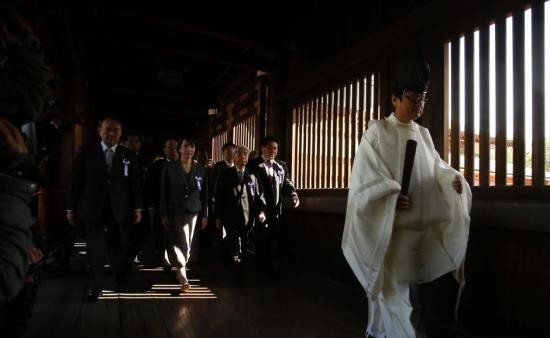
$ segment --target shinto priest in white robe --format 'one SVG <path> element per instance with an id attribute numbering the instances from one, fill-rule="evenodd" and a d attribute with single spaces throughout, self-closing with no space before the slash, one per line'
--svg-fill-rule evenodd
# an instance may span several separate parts
<path id="1" fill-rule="evenodd" d="M 428 130 L 414 122 L 410 124 L 401 123 L 393 114 L 384 120 L 370 121 L 368 129 L 363 136 L 353 163 L 351 183 L 349 191 L 342 245 L 344 255 L 357 278 L 365 290 L 370 300 L 376 300 L 385 283 L 413 284 L 431 281 L 453 270 L 458 281 L 462 286 L 464 282 L 463 268 L 469 231 L 471 198 L 470 188 L 460 173 L 441 160 L 434 146 Z M 396 211 L 397 198 L 400 193 L 406 142 L 410 139 L 417 141 L 417 145 L 409 189 L 410 206 L 408 210 Z M 452 182 L 458 174 L 462 179 L 463 192 L 459 195 L 452 187 Z M 390 264 L 392 273 L 384 279 L 385 272 Z"/>

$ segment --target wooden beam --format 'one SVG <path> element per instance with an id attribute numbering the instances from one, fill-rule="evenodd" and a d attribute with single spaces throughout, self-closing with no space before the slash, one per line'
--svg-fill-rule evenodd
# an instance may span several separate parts
<path id="1" fill-rule="evenodd" d="M 314 188 L 318 189 L 321 188 L 321 129 L 322 117 L 321 113 L 322 107 L 321 98 L 316 96 L 315 101 L 315 109 L 314 113 L 315 123 L 315 151 L 314 149 L 315 154 L 314 159 Z"/>
<path id="2" fill-rule="evenodd" d="M 328 97 L 326 93 L 322 94 L 321 125 L 321 155 L 322 153 L 321 162 L 321 172 L 320 176 L 321 184 L 321 188 L 324 189 L 328 188 L 327 184 L 328 170 L 328 165 L 327 161 L 328 155 L 328 149 L 327 145 L 328 135 L 328 131 L 327 124 L 328 120 L 327 116 L 328 112 Z"/>
<path id="3" fill-rule="evenodd" d="M 108 42 L 120 45 L 130 46 L 136 49 L 155 55 L 162 55 L 174 57 L 183 57 L 201 61 L 208 63 L 228 65 L 240 68 L 248 69 L 256 71 L 257 70 L 271 71 L 276 67 L 274 62 L 250 56 L 242 55 L 232 55 L 220 48 L 219 52 L 208 51 L 196 52 L 189 49 L 170 47 L 133 40 L 110 35 L 87 32 L 85 35 L 94 40 Z"/>
<path id="4" fill-rule="evenodd" d="M 337 103 L 338 99 L 338 90 L 333 90 L 330 95 L 330 105 L 329 103 L 331 114 L 330 122 L 331 148 L 331 153 L 330 151 L 331 160 L 329 164 L 330 170 L 330 188 L 337 188 L 337 184 L 338 164 L 337 159 L 338 135 L 337 131 L 338 125 L 337 126 L 338 107 Z"/>
<path id="5" fill-rule="evenodd" d="M 307 186 L 307 148 L 306 144 L 307 136 L 307 123 L 306 119 L 307 113 L 307 101 L 303 101 L 300 106 L 301 112 L 301 130 L 300 134 L 301 138 L 300 153 L 301 178 L 301 188 L 306 190 Z"/>
<path id="6" fill-rule="evenodd" d="M 490 109 L 489 78 L 490 74 L 489 63 L 489 25 L 484 25 L 480 30 L 479 36 L 480 58 L 480 68 L 479 72 L 480 76 L 480 124 L 479 147 L 479 183 L 481 187 L 489 187 L 490 155 L 490 115 Z"/>
<path id="7" fill-rule="evenodd" d="M 122 94 L 149 98 L 160 99 L 164 99 L 185 102 L 189 103 L 204 104 L 206 105 L 208 100 L 206 97 L 202 98 L 195 96 L 183 94 L 173 94 L 166 92 L 148 90 L 144 89 L 126 88 L 109 88 L 108 91 L 115 94 Z"/>
<path id="8" fill-rule="evenodd" d="M 275 52 L 260 44 L 244 38 L 229 34 L 225 32 L 221 32 L 202 27 L 185 24 L 180 21 L 175 21 L 164 18 L 153 16 L 146 16 L 141 18 L 147 23 L 157 27 L 166 28 L 172 31 L 191 33 L 191 34 L 210 38 L 216 40 L 223 41 L 223 42 L 251 49 L 257 52 L 267 54 L 272 57 L 275 57 L 276 53 Z"/>
<path id="9" fill-rule="evenodd" d="M 496 20 L 495 27 L 495 45 L 496 65 L 495 69 L 496 83 L 496 144 L 495 156 L 496 166 L 496 186 L 505 186 L 507 178 L 507 138 L 506 134 L 507 130 L 506 115 L 506 31 L 506 18 L 503 16 Z"/>
<path id="10" fill-rule="evenodd" d="M 525 185 L 525 152 L 526 154 L 525 142 L 525 59 L 524 55 L 525 51 L 525 30 L 524 9 L 514 13 L 513 20 L 513 88 L 514 92 L 513 96 L 514 100 L 513 107 L 513 131 L 513 180 L 515 186 L 521 186 Z"/>
<path id="11" fill-rule="evenodd" d="M 338 132 L 336 142 L 338 146 L 337 159 L 337 188 L 343 188 L 344 170 L 345 147 L 344 143 L 344 129 L 345 131 L 344 118 L 345 113 L 344 106 L 344 86 L 339 88 L 338 102 Z"/>
<path id="12" fill-rule="evenodd" d="M 465 37 L 465 108 L 465 116 L 464 145 L 464 174 L 466 179 L 471 186 L 473 186 L 474 176 L 474 112 L 475 108 L 474 103 L 474 95 L 475 91 L 474 78 L 474 35 L 473 31 L 469 31 Z"/>
<path id="13" fill-rule="evenodd" d="M 545 72 L 550 70 L 545 69 L 544 58 L 545 45 L 544 42 L 544 28 L 545 24 L 544 19 L 545 6 L 543 1 L 537 1 L 532 7 L 532 104 L 533 117 L 532 124 L 532 160 L 533 186 L 544 186 L 545 182 L 545 114 L 544 110 L 546 99 L 544 95 L 545 91 Z"/>
<path id="14" fill-rule="evenodd" d="M 460 170 L 460 95 L 460 64 L 459 60 L 460 52 L 459 54 L 460 39 L 458 38 L 452 40 L 451 49 L 451 127 L 451 166 L 457 170 Z"/>
<path id="15" fill-rule="evenodd" d="M 92 12 L 99 12 L 103 18 L 113 20 L 119 25 L 122 17 L 126 23 L 131 19 L 135 20 L 137 24 L 141 24 L 145 23 L 151 27 L 165 29 L 172 32 L 183 32 L 202 37 L 245 48 L 251 49 L 259 53 L 265 54 L 271 57 L 276 57 L 275 51 L 257 42 L 235 35 L 230 34 L 226 32 L 222 32 L 202 26 L 193 25 L 169 18 L 140 12 L 130 11 L 126 8 L 119 8 L 105 3 L 101 4 L 93 3 L 88 1 L 83 3 L 78 4 L 79 8 Z"/>

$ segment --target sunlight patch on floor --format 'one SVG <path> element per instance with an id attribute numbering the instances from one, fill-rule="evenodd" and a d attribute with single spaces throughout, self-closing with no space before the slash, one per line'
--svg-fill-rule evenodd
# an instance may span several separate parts
<path id="1" fill-rule="evenodd" d="M 150 289 L 143 292 L 117 292 L 109 290 L 103 290 L 99 298 L 101 300 L 112 300 L 119 299 L 134 300 L 157 299 L 218 299 L 214 292 L 207 287 L 199 284 L 200 280 L 196 279 L 190 279 L 190 289 L 183 293 L 180 290 L 180 284 L 153 284 Z"/>

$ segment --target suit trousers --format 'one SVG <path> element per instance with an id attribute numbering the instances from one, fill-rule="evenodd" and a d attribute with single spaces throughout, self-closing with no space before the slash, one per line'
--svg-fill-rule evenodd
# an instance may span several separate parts
<path id="1" fill-rule="evenodd" d="M 130 265 L 134 260 L 142 251 L 146 240 L 152 228 L 148 225 L 149 215 L 144 215 L 140 223 L 133 224 L 130 229 L 130 246 L 128 252 L 128 259 Z"/>
<path id="2" fill-rule="evenodd" d="M 148 219 L 151 235 L 152 233 L 154 248 L 154 253 L 153 264 L 158 265 L 165 265 L 169 264 L 166 260 L 165 262 L 164 254 L 166 246 L 166 232 L 162 224 L 161 219 L 157 212 L 158 209 L 148 208 Z"/>
<path id="3" fill-rule="evenodd" d="M 235 225 L 227 224 L 227 235 L 230 247 L 230 251 L 233 262 L 239 263 L 243 263 L 246 261 L 247 257 L 249 227 L 247 227 L 241 224 Z"/>
<path id="4" fill-rule="evenodd" d="M 105 263 L 110 261 L 110 265 L 117 282 L 124 282 L 125 276 L 129 266 L 127 258 L 129 243 L 129 222 L 119 222 L 115 220 L 112 214 L 111 208 L 107 207 L 101 220 L 85 222 L 87 243 L 87 254 L 90 266 L 89 288 L 98 290 L 104 287 L 105 282 L 103 277 Z"/>
<path id="5" fill-rule="evenodd" d="M 274 272 L 274 262 L 280 248 L 281 221 L 277 218 L 273 217 L 265 222 L 256 224 L 254 230 L 257 265 L 259 269 L 268 272 Z"/>
<path id="6" fill-rule="evenodd" d="M 176 266 L 179 271 L 178 277 L 181 283 L 187 282 L 186 267 L 191 254 L 191 245 L 194 235 L 197 218 L 197 214 L 185 214 L 176 216 L 169 217 L 170 223 L 166 236 L 167 245 L 165 253 L 165 256 L 172 266 Z"/>

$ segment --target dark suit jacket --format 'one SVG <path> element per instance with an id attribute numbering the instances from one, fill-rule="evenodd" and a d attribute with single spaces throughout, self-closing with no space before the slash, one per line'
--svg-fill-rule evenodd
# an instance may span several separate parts
<path id="1" fill-rule="evenodd" d="M 227 164 L 224 160 L 215 163 L 211 170 L 209 180 L 210 178 L 209 189 L 209 202 L 211 206 L 215 205 L 215 200 L 217 188 L 218 181 L 220 176 L 222 172 L 229 168 Z"/>
<path id="2" fill-rule="evenodd" d="M 208 216 L 208 183 L 205 168 L 193 162 L 189 175 L 185 174 L 179 161 L 175 162 L 168 162 L 163 165 L 161 177 L 160 200 L 159 212 L 161 217 L 183 216 L 185 214 L 199 214 L 200 218 Z"/>
<path id="3" fill-rule="evenodd" d="M 288 168 L 285 162 L 278 160 L 274 161 L 273 166 L 275 177 L 274 181 L 271 180 L 266 171 L 266 166 L 262 157 L 261 156 L 248 161 L 248 168 L 254 173 L 261 183 L 266 203 L 266 211 L 267 221 L 278 219 L 282 212 L 282 197 L 297 195 L 296 190 L 291 180 Z"/>
<path id="4" fill-rule="evenodd" d="M 218 180 L 218 188 L 216 192 L 215 213 L 216 217 L 222 220 L 223 224 L 233 227 L 239 228 L 244 226 L 249 227 L 253 226 L 255 218 L 259 215 L 261 211 L 265 211 L 265 200 L 262 193 L 260 184 L 255 175 L 251 173 L 249 169 L 245 169 L 242 185 L 239 181 L 236 167 L 228 168 L 222 172 Z"/>
<path id="5" fill-rule="evenodd" d="M 139 177 L 139 169 L 135 153 L 122 146 L 117 146 L 113 159 L 111 172 L 109 175 L 101 143 L 80 147 L 73 161 L 72 181 L 69 194 L 68 209 L 75 211 L 80 220 L 87 221 L 99 221 L 104 213 L 104 208 L 111 207 L 116 221 L 123 222 L 130 220 L 134 209 L 142 209 L 142 198 Z M 110 206 L 106 204 L 110 201 Z"/>
<path id="6" fill-rule="evenodd" d="M 146 179 L 145 190 L 145 202 L 147 207 L 153 207 L 158 210 L 160 202 L 160 189 L 162 169 L 165 163 L 168 163 L 166 159 L 162 158 L 153 162 L 148 171 Z"/>

